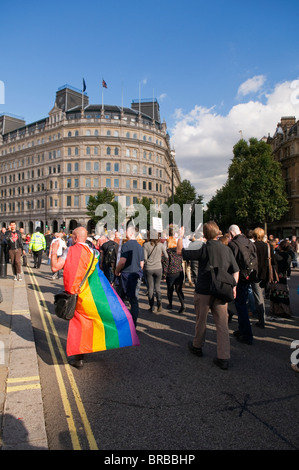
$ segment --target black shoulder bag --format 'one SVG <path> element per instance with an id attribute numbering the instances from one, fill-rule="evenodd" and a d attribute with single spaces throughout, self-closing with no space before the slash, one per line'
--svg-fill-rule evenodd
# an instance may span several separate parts
<path id="1" fill-rule="evenodd" d="M 221 300 L 225 303 L 231 302 L 234 298 L 233 288 L 236 284 L 234 277 L 229 273 L 223 269 L 217 267 L 213 267 L 210 262 L 209 251 L 207 246 L 208 257 L 210 269 L 212 278 L 210 289 L 210 294 L 216 298 Z"/>
<path id="2" fill-rule="evenodd" d="M 66 320 L 70 320 L 73 318 L 76 306 L 78 295 L 80 290 L 87 278 L 92 267 L 95 256 L 95 252 L 93 250 L 93 256 L 92 261 L 81 282 L 79 286 L 78 290 L 75 294 L 71 294 L 65 291 L 62 291 L 54 295 L 54 299 L 55 313 L 59 318 Z"/>

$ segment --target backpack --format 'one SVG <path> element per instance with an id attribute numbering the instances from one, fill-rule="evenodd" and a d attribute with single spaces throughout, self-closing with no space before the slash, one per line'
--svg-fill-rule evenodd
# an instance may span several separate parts
<path id="1" fill-rule="evenodd" d="M 240 280 L 244 281 L 253 282 L 258 282 L 258 260 L 257 256 L 256 247 L 251 241 L 247 239 L 245 243 L 238 243 L 238 240 L 234 240 L 230 243 L 234 243 L 238 246 L 239 252 L 237 258 L 238 263 L 240 271 L 239 276 L 240 276 Z"/>
<path id="2" fill-rule="evenodd" d="M 107 248 L 107 250 L 105 254 L 105 265 L 111 267 L 115 265 L 116 259 L 116 255 L 115 246 L 116 245 L 112 244 Z"/>

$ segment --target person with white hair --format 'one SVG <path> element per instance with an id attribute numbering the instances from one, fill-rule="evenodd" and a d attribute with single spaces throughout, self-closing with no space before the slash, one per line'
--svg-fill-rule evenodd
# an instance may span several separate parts
<path id="1" fill-rule="evenodd" d="M 231 239 L 228 245 L 232 250 L 240 270 L 239 278 L 237 286 L 237 291 L 235 301 L 235 305 L 238 317 L 238 330 L 232 333 L 239 342 L 251 345 L 253 341 L 253 337 L 252 330 L 249 318 L 249 314 L 247 305 L 248 293 L 248 288 L 253 279 L 250 279 L 250 275 L 247 271 L 247 259 L 257 259 L 255 245 L 243 234 L 237 225 L 231 225 L 229 228 L 229 232 Z"/>

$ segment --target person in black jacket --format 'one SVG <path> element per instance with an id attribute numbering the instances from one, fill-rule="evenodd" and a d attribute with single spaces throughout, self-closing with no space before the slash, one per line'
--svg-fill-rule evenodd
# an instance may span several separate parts
<path id="1" fill-rule="evenodd" d="M 179 239 L 177 248 L 178 254 L 182 253 L 183 258 L 187 260 L 198 260 L 198 275 L 195 288 L 194 301 L 196 316 L 196 322 L 194 339 L 188 343 L 189 350 L 198 356 L 202 356 L 202 348 L 205 342 L 206 326 L 208 313 L 211 309 L 216 326 L 217 342 L 217 357 L 214 358 L 214 363 L 222 369 L 227 369 L 229 364 L 230 354 L 230 345 L 228 325 L 228 320 L 227 303 L 211 295 L 210 290 L 212 279 L 210 265 L 223 270 L 231 274 L 237 284 L 239 273 L 239 269 L 231 250 L 217 239 L 220 232 L 217 224 L 213 221 L 209 221 L 203 225 L 203 234 L 207 241 L 200 249 L 196 250 L 182 249 L 182 239 Z M 236 287 L 234 287 L 234 295 L 236 295 Z"/>
<path id="2" fill-rule="evenodd" d="M 238 341 L 246 344 L 251 345 L 253 341 L 253 337 L 252 330 L 249 318 L 249 314 L 247 304 L 249 283 L 252 282 L 247 278 L 247 274 L 244 268 L 244 255 L 253 254 L 257 251 L 254 245 L 244 234 L 242 234 L 240 229 L 236 224 L 229 227 L 231 239 L 228 246 L 230 247 L 232 251 L 240 269 L 240 274 L 237 286 L 237 292 L 235 300 L 235 305 L 238 317 L 238 330 L 233 333 L 233 334 Z"/>
<path id="3" fill-rule="evenodd" d="M 16 228 L 16 222 L 11 220 L 10 225 L 10 230 L 6 232 L 6 239 L 9 256 L 11 261 L 12 269 L 14 276 L 14 280 L 22 281 L 22 264 L 21 255 L 26 253 L 23 248 L 23 243 L 21 234 Z"/>

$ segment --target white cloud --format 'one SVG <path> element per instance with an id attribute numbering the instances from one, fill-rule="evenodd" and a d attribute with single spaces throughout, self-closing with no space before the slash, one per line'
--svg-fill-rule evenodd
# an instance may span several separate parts
<path id="1" fill-rule="evenodd" d="M 264 136 L 273 135 L 277 124 L 282 116 L 291 115 L 299 119 L 299 99 L 294 99 L 295 94 L 299 97 L 299 81 L 295 80 L 291 82 L 285 82 L 276 85 L 272 92 L 266 95 L 266 102 L 250 101 L 233 106 L 226 116 L 218 114 L 215 107 L 209 109 L 197 105 L 185 115 L 182 110 L 176 110 L 175 116 L 176 122 L 173 129 L 171 129 L 171 144 L 176 150 L 176 159 L 182 179 L 188 179 L 195 187 L 198 193 L 204 195 L 204 203 L 208 202 L 215 193 L 227 181 L 227 171 L 233 157 L 233 147 L 242 136 L 246 140 L 252 137 L 260 139 Z"/>
<path id="2" fill-rule="evenodd" d="M 262 87 L 266 80 L 266 77 L 263 75 L 259 75 L 251 78 L 245 81 L 245 82 L 241 84 L 238 90 L 238 96 L 246 96 L 251 93 L 255 93 L 259 91 Z"/>

